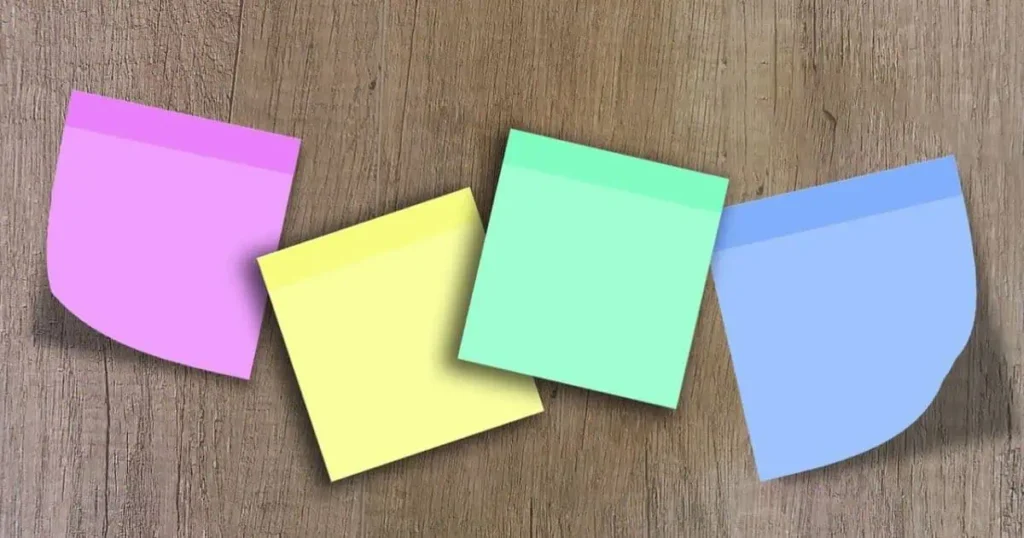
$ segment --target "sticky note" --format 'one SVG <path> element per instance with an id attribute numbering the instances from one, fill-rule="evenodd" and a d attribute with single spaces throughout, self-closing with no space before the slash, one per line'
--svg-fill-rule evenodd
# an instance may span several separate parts
<path id="1" fill-rule="evenodd" d="M 902 432 L 928 408 L 972 332 L 976 303 L 976 272 L 967 213 L 954 158 L 948 157 L 728 207 L 723 214 L 712 270 L 758 473 L 762 481 L 822 467 L 868 451 Z"/>
<path id="2" fill-rule="evenodd" d="M 669 408 L 677 406 L 727 185 L 726 179 L 515 130 L 509 136 L 459 355 L 464 360 Z"/>
<path id="3" fill-rule="evenodd" d="M 300 144 L 297 139 L 81 92 L 71 93 L 53 185 L 47 235 L 47 272 L 52 294 L 73 314 L 99 332 L 120 343 L 164 360 L 247 380 L 251 372 L 266 299 L 255 260 L 257 256 L 274 251 L 278 246 Z"/>
<path id="4" fill-rule="evenodd" d="M 534 380 L 528 377 L 460 362 L 456 353 L 483 238 L 483 228 L 470 189 L 465 189 L 259 258 L 259 263 L 331 481 L 341 479 L 543 411 Z"/>

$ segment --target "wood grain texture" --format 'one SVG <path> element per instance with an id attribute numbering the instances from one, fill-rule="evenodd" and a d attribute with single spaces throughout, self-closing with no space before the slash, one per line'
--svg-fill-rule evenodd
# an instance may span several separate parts
<path id="1" fill-rule="evenodd" d="M 0 357 L 0 536 L 517 536 L 713 536 L 1018 537 L 1024 535 L 1024 240 L 1024 4 L 1017 0 L 853 2 L 811 0 L 555 1 L 184 0 L 174 1 L 0 0 Z M 877 450 L 829 468 L 762 484 L 756 477 L 715 297 L 709 284 L 679 411 L 673 413 L 552 383 L 539 382 L 547 413 L 344 481 L 328 483 L 276 323 L 268 311 L 252 381 L 240 382 L 161 363 L 96 335 L 52 300 L 46 284 L 44 250 L 49 193 L 68 93 L 73 87 L 303 137 L 302 152 L 282 244 L 292 244 L 470 185 L 486 219 L 507 130 L 517 127 L 729 177 L 732 203 L 951 153 L 958 157 L 972 223 L 979 277 L 979 309 L 974 335 L 932 407 L 915 426 Z"/>

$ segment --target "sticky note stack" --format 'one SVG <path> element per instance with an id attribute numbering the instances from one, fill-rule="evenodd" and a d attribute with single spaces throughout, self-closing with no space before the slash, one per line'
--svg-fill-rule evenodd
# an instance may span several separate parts
<path id="1" fill-rule="evenodd" d="M 53 294 L 83 321 L 117 341 L 162 359 L 239 378 L 249 378 L 268 291 L 331 480 L 338 480 L 544 411 L 533 376 L 672 409 L 677 406 L 710 266 L 714 277 L 759 476 L 766 480 L 831 464 L 873 448 L 906 428 L 927 408 L 969 338 L 975 314 L 976 272 L 966 207 L 955 162 L 946 158 L 724 208 L 726 179 L 515 130 L 509 136 L 486 238 L 473 195 L 464 189 L 277 252 L 300 141 L 291 138 L 75 91 L 71 96 L 53 190 L 47 241 L 48 276 Z"/>

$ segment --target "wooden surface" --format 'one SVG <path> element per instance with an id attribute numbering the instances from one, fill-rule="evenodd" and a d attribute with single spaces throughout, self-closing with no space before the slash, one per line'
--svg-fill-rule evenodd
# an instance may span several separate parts
<path id="1" fill-rule="evenodd" d="M 0 0 L 0 530 L 0 536 L 382 536 L 553 537 L 670 536 L 931 536 L 1018 537 L 1024 535 L 1024 356 L 1024 2 L 931 0 L 871 1 L 777 0 L 567 1 L 563 0 L 409 1 L 377 0 Z M 344 481 L 328 483 L 276 323 L 266 317 L 253 378 L 246 383 L 165 364 L 110 342 L 69 316 L 47 292 L 44 248 L 49 193 L 68 94 L 72 87 L 303 137 L 303 147 L 282 243 L 293 244 L 469 185 L 487 218 L 507 129 L 517 127 L 729 177 L 732 203 L 951 153 L 959 160 L 973 227 L 980 283 L 975 334 L 934 404 L 919 423 L 878 450 L 830 468 L 762 484 L 757 481 L 713 287 L 709 284 L 679 410 L 675 413 L 541 381 L 547 413 Z"/>

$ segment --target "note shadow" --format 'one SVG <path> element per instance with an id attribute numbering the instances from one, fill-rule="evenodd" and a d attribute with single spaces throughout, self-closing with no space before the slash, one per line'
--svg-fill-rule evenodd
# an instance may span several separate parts
<path id="1" fill-rule="evenodd" d="M 1010 435 L 1012 410 L 1012 389 L 1008 372 L 1007 354 L 997 327 L 992 319 L 993 297 L 985 280 L 979 280 L 978 307 L 973 331 L 967 345 L 956 360 L 935 398 L 923 414 L 905 430 L 879 447 L 834 465 L 789 477 L 780 478 L 781 482 L 827 479 L 833 473 L 845 474 L 851 469 L 858 471 L 877 468 L 878 463 L 887 464 L 897 461 L 911 465 L 915 459 L 949 450 L 975 446 L 979 443 L 1005 438 Z"/>
<path id="2" fill-rule="evenodd" d="M 914 457 L 943 450 L 949 447 L 971 446 L 978 442 L 1007 437 L 1010 431 L 1012 396 L 1006 351 L 998 329 L 993 322 L 989 302 L 990 294 L 984 293 L 979 296 L 979 307 L 973 332 L 967 346 L 957 359 L 934 401 L 920 418 L 906 430 L 885 445 L 881 455 L 885 459 Z"/>
<path id="3" fill-rule="evenodd" d="M 73 314 L 51 293 L 45 273 L 36 284 L 32 302 L 33 307 L 32 330 L 33 342 L 37 345 L 49 348 L 64 348 L 107 353 L 113 356 L 137 357 L 140 352 L 111 339 L 91 327 Z"/>
<path id="4" fill-rule="evenodd" d="M 170 371 L 194 368 L 189 366 L 160 358 L 121 343 L 93 328 L 74 314 L 57 299 L 51 291 L 46 270 L 36 280 L 32 300 L 32 337 L 35 345 L 52 349 L 63 349 L 101 353 L 116 360 L 137 360 L 148 357 L 156 368 L 166 368 Z M 249 293 L 267 300 L 258 267 L 254 261 L 244 267 L 250 287 Z M 260 343 L 268 325 L 267 314 L 270 310 L 269 301 L 264 310 L 264 316 L 261 326 Z M 227 379 L 245 383 L 245 380 L 221 374 L 212 374 Z M 260 250 L 252 253 L 248 258 L 254 260 L 264 252 Z"/>

